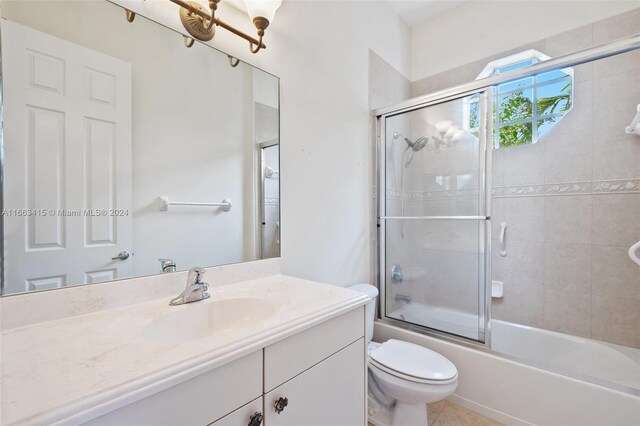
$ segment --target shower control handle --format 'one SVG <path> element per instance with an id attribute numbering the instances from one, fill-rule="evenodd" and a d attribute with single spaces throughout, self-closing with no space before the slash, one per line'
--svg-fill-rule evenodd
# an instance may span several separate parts
<path id="1" fill-rule="evenodd" d="M 403 275 L 401 266 L 397 264 L 393 264 L 391 268 L 391 279 L 392 283 L 397 284 L 401 284 L 403 281 Z"/>

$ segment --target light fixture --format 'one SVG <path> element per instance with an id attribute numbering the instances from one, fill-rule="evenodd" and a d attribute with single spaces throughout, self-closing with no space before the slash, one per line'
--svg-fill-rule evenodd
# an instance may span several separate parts
<path id="1" fill-rule="evenodd" d="M 464 136 L 465 132 L 456 125 L 450 120 L 440 120 L 435 125 L 438 135 L 436 136 L 432 136 L 432 140 L 435 152 L 440 152 L 441 150 L 455 147 L 460 139 Z"/>
<path id="2" fill-rule="evenodd" d="M 183 25 L 189 34 L 194 38 L 203 41 L 208 41 L 212 39 L 215 33 L 215 26 L 221 27 L 249 41 L 251 53 L 256 53 L 260 50 L 266 48 L 263 39 L 265 31 L 274 18 L 276 10 L 281 6 L 283 0 L 243 0 L 252 21 L 257 30 L 258 39 L 255 38 L 239 30 L 219 19 L 215 14 L 218 4 L 222 0 L 208 0 L 209 10 L 200 4 L 194 1 L 182 0 L 170 0 L 174 3 L 180 6 L 180 18 Z"/>

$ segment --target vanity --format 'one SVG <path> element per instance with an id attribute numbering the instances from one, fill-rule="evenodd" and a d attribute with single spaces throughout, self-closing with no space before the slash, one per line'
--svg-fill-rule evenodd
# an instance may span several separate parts
<path id="1" fill-rule="evenodd" d="M 210 299 L 178 306 L 170 306 L 165 298 L 8 329 L 2 332 L 2 424 L 177 425 L 362 425 L 366 423 L 366 357 L 364 315 L 365 297 L 347 289 L 277 274 L 271 276 L 212 287 Z M 82 292 L 90 287 L 77 287 Z"/>

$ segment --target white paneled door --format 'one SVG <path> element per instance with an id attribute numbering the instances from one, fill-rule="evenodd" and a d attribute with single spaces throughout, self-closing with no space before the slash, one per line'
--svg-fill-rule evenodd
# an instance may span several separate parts
<path id="1" fill-rule="evenodd" d="M 4 110 L 4 293 L 36 290 L 103 281 L 131 275 L 133 258 L 111 260 L 123 251 L 132 254 L 131 85 L 131 65 L 122 61 L 3 19 L 1 24 Z"/>

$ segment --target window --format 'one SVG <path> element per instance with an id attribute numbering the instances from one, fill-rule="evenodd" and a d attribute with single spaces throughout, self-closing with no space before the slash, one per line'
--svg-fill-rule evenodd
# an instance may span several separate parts
<path id="1" fill-rule="evenodd" d="M 494 148 L 506 147 L 536 143 L 544 134 L 562 119 L 571 110 L 573 99 L 573 69 L 567 68 L 533 76 L 499 85 L 494 88 Z M 551 58 L 535 50 L 530 50 L 490 62 L 476 79 L 507 73 L 526 67 Z M 480 119 L 478 97 L 469 98 L 466 106 L 465 129 L 478 136 Z"/>

